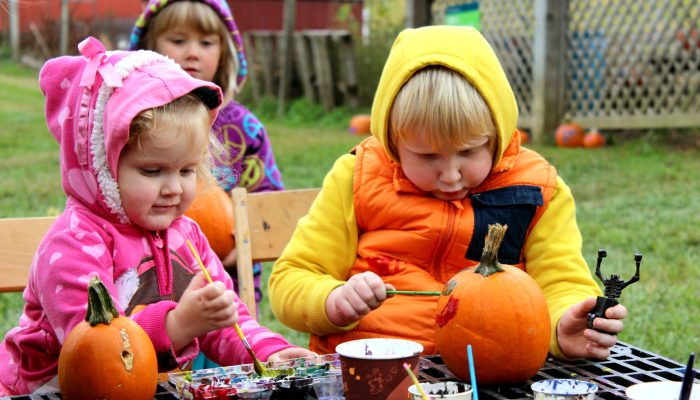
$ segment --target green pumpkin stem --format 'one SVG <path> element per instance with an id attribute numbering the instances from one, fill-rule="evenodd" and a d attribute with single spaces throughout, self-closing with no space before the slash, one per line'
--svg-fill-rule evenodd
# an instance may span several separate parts
<path id="1" fill-rule="evenodd" d="M 119 317 L 119 314 L 113 303 L 111 296 L 101 280 L 97 277 L 93 277 L 88 284 L 88 296 L 87 311 L 85 320 L 92 326 L 94 326 L 101 323 L 109 325 L 113 318 Z"/>
<path id="2" fill-rule="evenodd" d="M 483 276 L 487 277 L 495 273 L 504 271 L 503 269 L 498 261 L 498 252 L 508 226 L 499 224 L 490 224 L 488 227 L 488 231 L 480 263 L 477 267 L 474 272 L 479 273 Z"/>

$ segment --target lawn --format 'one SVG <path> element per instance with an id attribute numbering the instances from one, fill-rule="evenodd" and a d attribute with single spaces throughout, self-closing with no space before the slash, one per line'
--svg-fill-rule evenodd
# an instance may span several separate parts
<path id="1" fill-rule="evenodd" d="M 577 216 L 584 239 L 584 255 L 590 266 L 594 267 L 598 248 L 606 248 L 608 255 L 602 266 L 605 277 L 615 274 L 626 280 L 634 273 L 634 252 L 644 254 L 640 281 L 624 291 L 621 300 L 630 310 L 625 329 L 619 339 L 685 363 L 690 351 L 700 352 L 700 229 L 700 215 L 698 211 L 700 184 L 696 171 L 700 170 L 700 148 L 697 134 L 674 134 L 667 132 L 653 132 L 641 135 L 618 135 L 613 145 L 598 150 L 564 149 L 547 146 L 531 146 L 551 161 L 571 187 L 577 202 Z M 61 192 L 56 143 L 47 131 L 43 118 L 43 99 L 36 81 L 36 72 L 19 69 L 0 62 L 0 213 L 0 217 L 54 215 L 62 209 L 65 200 Z M 348 135 L 342 112 L 329 119 L 301 112 L 293 118 L 274 120 L 264 118 L 286 186 L 290 188 L 317 187 L 336 158 L 347 151 L 362 138 Z M 17 323 L 22 301 L 20 294 L 1 294 L 0 299 L 0 331 L 2 335 Z M 292 331 L 277 322 L 264 303 L 261 321 L 273 329 L 282 332 L 297 344 L 305 345 L 307 335 Z"/>

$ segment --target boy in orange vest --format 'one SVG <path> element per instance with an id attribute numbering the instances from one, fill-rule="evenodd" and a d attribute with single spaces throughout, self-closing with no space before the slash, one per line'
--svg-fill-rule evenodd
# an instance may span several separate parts
<path id="1" fill-rule="evenodd" d="M 277 318 L 292 328 L 311 333 L 311 349 L 320 353 L 333 353 L 337 344 L 350 340 L 372 337 L 398 337 L 422 343 L 425 355 L 435 353 L 435 321 L 437 297 L 415 296 L 387 296 L 386 289 L 439 291 L 454 274 L 479 262 L 488 225 L 498 222 L 509 226 L 499 253 L 500 262 L 522 268 L 539 284 L 547 300 L 552 324 L 550 353 L 559 357 L 608 358 L 627 311 L 621 304 L 607 310 L 606 318 L 595 318 L 594 329 L 587 329 L 587 316 L 601 293 L 581 254 L 582 238 L 575 219 L 575 204 L 570 190 L 551 164 L 534 151 L 522 147 L 516 126 L 518 114 L 515 97 L 495 53 L 477 29 L 462 27 L 433 26 L 402 31 L 393 45 L 378 86 L 372 110 L 372 136 L 336 161 L 308 215 L 299 222 L 297 229 L 270 277 L 270 300 Z"/>

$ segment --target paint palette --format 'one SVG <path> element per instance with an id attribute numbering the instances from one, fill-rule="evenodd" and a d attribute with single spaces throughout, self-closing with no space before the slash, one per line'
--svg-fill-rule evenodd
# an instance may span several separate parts
<path id="1" fill-rule="evenodd" d="M 312 357 L 292 359 L 281 363 L 264 363 L 268 373 L 261 377 L 255 373 L 253 364 L 247 364 L 168 374 L 170 383 L 175 386 L 177 396 L 181 399 L 191 400 L 210 399 L 263 399 L 338 400 L 343 399 L 343 387 L 339 357 L 336 353 Z"/>

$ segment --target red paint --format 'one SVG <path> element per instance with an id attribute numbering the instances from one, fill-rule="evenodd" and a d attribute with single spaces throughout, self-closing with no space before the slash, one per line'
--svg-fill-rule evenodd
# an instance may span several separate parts
<path id="1" fill-rule="evenodd" d="M 447 303 L 441 312 L 436 316 L 436 322 L 439 327 L 442 327 L 447 324 L 450 320 L 454 318 L 456 314 L 459 307 L 459 301 L 456 297 L 450 296 Z"/>
<path id="2" fill-rule="evenodd" d="M 368 257 L 364 260 L 366 260 L 369 266 L 373 271 L 379 275 L 388 275 L 392 274 L 392 259 L 385 257 Z"/>

